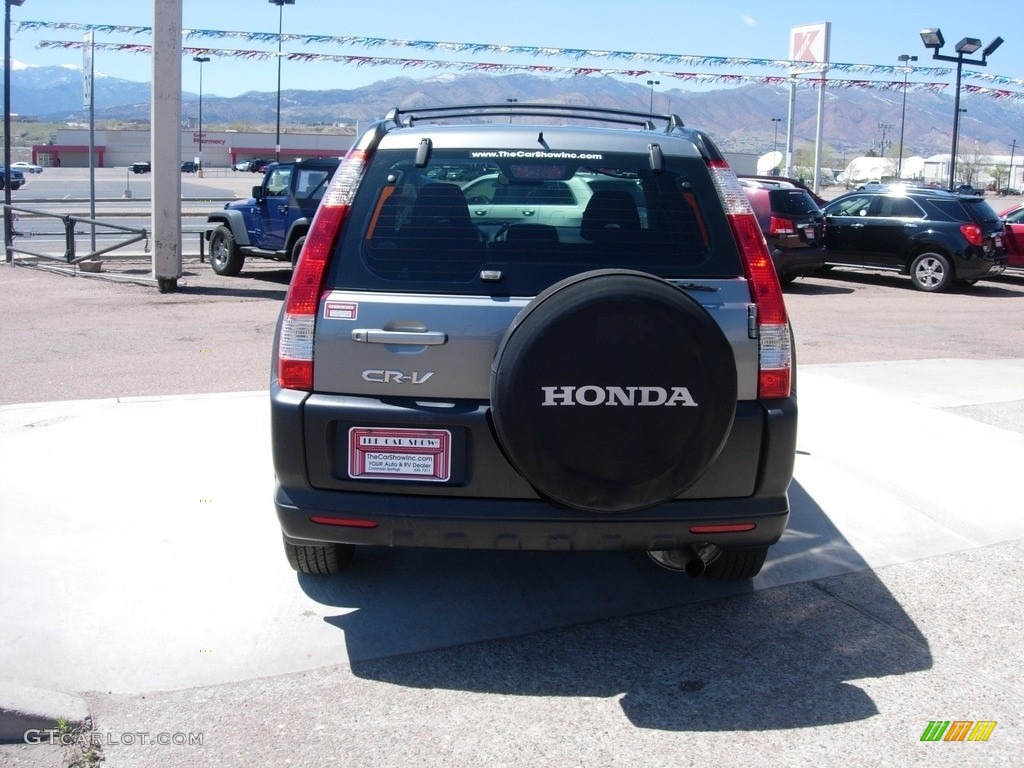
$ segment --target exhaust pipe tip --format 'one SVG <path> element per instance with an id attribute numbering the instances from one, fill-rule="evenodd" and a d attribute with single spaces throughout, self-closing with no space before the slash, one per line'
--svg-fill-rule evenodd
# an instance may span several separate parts
<path id="1" fill-rule="evenodd" d="M 689 577 L 696 578 L 704 575 L 706 570 L 706 563 L 699 557 L 693 557 L 687 561 L 683 572 Z"/>
<path id="2" fill-rule="evenodd" d="M 706 564 L 692 548 L 669 550 L 652 550 L 647 552 L 650 559 L 661 567 L 671 571 L 684 573 L 690 577 L 698 577 L 703 575 L 706 569 Z"/>
<path id="3" fill-rule="evenodd" d="M 648 550 L 648 555 L 657 565 L 674 572 L 681 572 L 692 578 L 703 576 L 709 564 L 721 553 L 717 545 L 705 544 L 670 550 Z"/>

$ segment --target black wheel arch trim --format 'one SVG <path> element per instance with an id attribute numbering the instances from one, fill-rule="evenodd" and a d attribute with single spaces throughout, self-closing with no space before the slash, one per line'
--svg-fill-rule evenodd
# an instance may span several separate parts
<path id="1" fill-rule="evenodd" d="M 241 212 L 232 210 L 226 210 L 207 215 L 207 224 L 218 224 L 224 226 L 229 229 L 234 237 L 236 244 L 240 247 L 247 247 L 251 246 L 247 229 L 246 231 L 244 215 Z M 212 239 L 214 229 L 210 229 L 207 233 L 207 240 Z"/>

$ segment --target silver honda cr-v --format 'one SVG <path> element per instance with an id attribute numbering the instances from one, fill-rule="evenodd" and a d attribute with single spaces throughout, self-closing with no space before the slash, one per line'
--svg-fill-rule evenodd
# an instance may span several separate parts
<path id="1" fill-rule="evenodd" d="M 661 566 L 718 578 L 753 578 L 787 524 L 797 425 L 791 331 L 778 279 L 744 191 L 710 137 L 673 117 L 557 105 L 509 104 L 393 111 L 366 131 L 343 161 L 313 220 L 283 307 L 275 340 L 271 391 L 275 502 L 290 564 L 303 573 L 332 574 L 348 566 L 356 546 L 547 550 L 646 550 Z"/>

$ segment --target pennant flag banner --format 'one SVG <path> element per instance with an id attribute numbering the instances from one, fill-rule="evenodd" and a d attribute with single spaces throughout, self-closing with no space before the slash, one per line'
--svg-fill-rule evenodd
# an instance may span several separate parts
<path id="1" fill-rule="evenodd" d="M 817 72 L 819 68 L 809 69 L 806 62 L 780 59 L 711 56 L 516 45 L 427 41 L 355 36 L 334 36 L 197 29 L 187 29 L 182 31 L 185 38 L 234 39 L 266 43 L 300 43 L 306 45 L 350 46 L 371 48 L 390 47 L 459 53 L 521 55 L 576 59 L 590 58 L 651 63 L 662 65 L 703 67 L 707 66 L 756 67 Z M 18 31 L 52 30 L 89 31 L 107 34 L 151 35 L 152 27 L 55 22 L 25 21 L 17 24 Z M 949 67 L 907 67 L 896 65 L 829 63 L 830 70 L 868 74 L 913 72 L 922 76 L 936 77 L 951 74 Z"/>
<path id="2" fill-rule="evenodd" d="M 736 85 L 750 83 L 777 85 L 788 84 L 792 77 L 786 75 L 767 76 L 673 71 L 667 70 L 606 68 L 463 61 L 288 52 L 282 52 L 281 57 L 287 61 L 330 62 L 360 66 L 389 66 L 407 69 L 437 69 L 508 74 L 525 72 L 540 75 L 580 77 L 586 76 L 661 77 L 702 84 Z M 183 56 L 203 55 L 254 60 L 276 59 L 279 55 L 274 51 L 233 49 L 183 48 Z M 829 87 L 870 88 L 888 90 L 902 90 L 904 81 L 853 80 L 829 79 L 825 81 Z M 126 43 L 92 43 L 94 50 L 150 54 L 151 49 L 149 45 Z M 91 44 L 84 41 L 47 41 L 38 42 L 37 48 L 81 49 Z M 948 87 L 944 82 L 909 82 L 906 87 L 910 90 L 940 91 Z M 795 77 L 797 84 L 803 87 L 819 87 L 824 80 L 820 76 L 812 78 Z"/>
<path id="3" fill-rule="evenodd" d="M 239 39 L 261 43 L 289 42 L 311 45 L 358 46 L 369 48 L 406 47 L 435 51 L 525 55 L 574 59 L 592 58 L 662 65 L 751 67 L 787 69 L 786 75 L 726 74 L 643 68 L 637 69 L 578 66 L 565 66 L 369 56 L 243 49 L 184 47 L 183 55 L 207 55 L 254 60 L 274 59 L 280 56 L 290 61 L 329 62 L 359 66 L 388 66 L 406 69 L 440 69 L 466 72 L 515 73 L 577 77 L 597 75 L 639 78 L 660 77 L 704 85 L 739 85 L 748 83 L 782 85 L 794 80 L 802 87 L 819 87 L 823 81 L 831 88 L 850 88 L 897 91 L 901 90 L 941 92 L 950 86 L 946 83 L 831 78 L 823 80 L 818 71 L 801 70 L 806 63 L 787 60 L 704 56 L 489 44 L 441 42 L 347 36 L 328 36 L 206 30 L 183 30 L 184 38 Z M 89 31 L 113 35 L 151 35 L 151 27 L 26 21 L 18 24 L 18 30 L 58 30 Z M 951 72 L 949 68 L 831 63 L 829 70 L 850 73 L 944 76 Z M 139 53 L 150 53 L 150 45 L 131 43 L 87 43 L 83 41 L 41 40 L 35 47 L 78 49 L 90 45 L 97 50 Z M 964 92 L 1012 100 L 1024 100 L 1024 93 L 1006 89 L 964 84 Z M 974 76 L 996 86 L 1024 86 L 1024 81 L 991 74 L 964 71 L 963 76 Z"/>

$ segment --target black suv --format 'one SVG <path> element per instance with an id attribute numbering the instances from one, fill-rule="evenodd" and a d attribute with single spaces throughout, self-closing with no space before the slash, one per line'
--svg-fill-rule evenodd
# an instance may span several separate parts
<path id="1" fill-rule="evenodd" d="M 741 183 L 768 244 L 780 281 L 787 284 L 802 275 L 813 273 L 826 265 L 826 253 L 824 234 L 824 214 L 809 191 L 787 181 L 757 179 L 750 177 L 740 177 Z"/>
<path id="2" fill-rule="evenodd" d="M 981 278 L 999 274 L 1005 269 L 1007 257 L 1003 242 L 1003 225 L 998 215 L 983 198 L 959 195 L 943 190 L 894 185 L 842 195 L 825 206 L 827 258 L 829 264 L 892 270 L 909 275 L 913 286 L 922 291 L 942 291 L 959 281 L 970 285 Z"/>
<path id="3" fill-rule="evenodd" d="M 515 104 L 394 110 L 367 130 L 342 162 L 313 220 L 278 322 L 270 390 L 275 502 L 288 560 L 301 573 L 332 574 L 347 567 L 356 545 L 527 550 L 645 550 L 665 568 L 720 578 L 751 578 L 787 525 L 797 426 L 791 332 L 780 284 L 741 186 L 711 139 L 672 116 L 558 105 Z M 511 191 L 508 206 L 466 200 L 479 178 Z M 538 224 L 539 207 L 559 195 Z"/>

